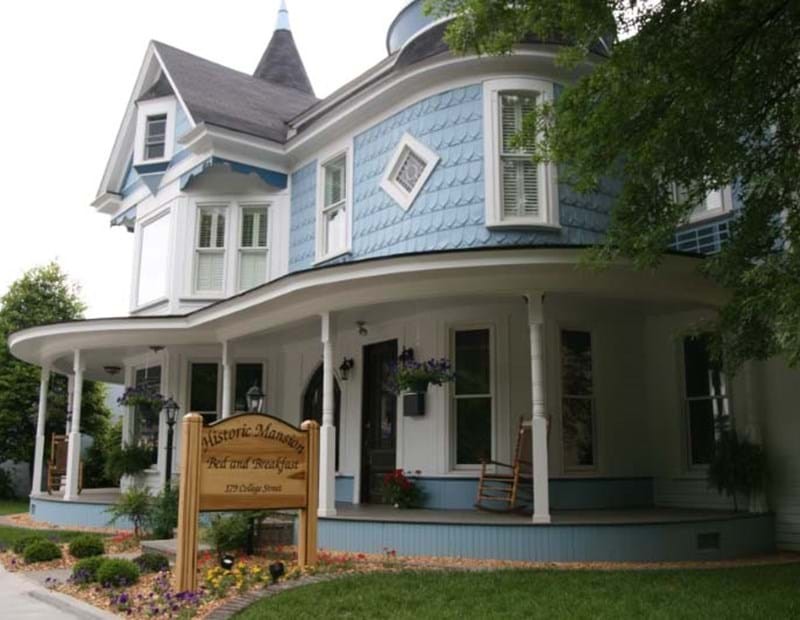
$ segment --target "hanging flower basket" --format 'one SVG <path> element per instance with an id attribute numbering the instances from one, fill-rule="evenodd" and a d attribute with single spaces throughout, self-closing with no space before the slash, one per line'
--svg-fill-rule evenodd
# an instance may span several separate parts
<path id="1" fill-rule="evenodd" d="M 405 352 L 391 368 L 387 382 L 386 388 L 393 393 L 403 395 L 403 408 L 405 416 L 420 416 L 425 414 L 426 393 L 430 385 L 440 386 L 453 380 L 455 376 L 450 361 L 445 358 L 433 359 L 421 362 L 415 361 L 412 355 Z"/>
<path id="2" fill-rule="evenodd" d="M 117 400 L 118 404 L 129 407 L 135 407 L 136 413 L 147 419 L 152 420 L 156 419 L 163 408 L 165 398 L 160 394 L 149 388 L 140 386 L 141 387 L 128 387 L 122 395 Z"/>

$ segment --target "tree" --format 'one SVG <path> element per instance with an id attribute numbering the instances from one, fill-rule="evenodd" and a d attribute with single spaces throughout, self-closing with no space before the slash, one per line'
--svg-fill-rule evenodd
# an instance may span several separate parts
<path id="1" fill-rule="evenodd" d="M 792 0 L 429 0 L 429 11 L 455 15 L 445 34 L 450 48 L 459 53 L 502 54 L 526 38 L 563 43 L 557 60 L 577 75 L 553 104 L 542 104 L 526 120 L 518 140 L 535 147 L 535 158 L 557 161 L 563 178 L 581 192 L 591 192 L 603 178 L 619 178 L 622 187 L 613 205 L 606 243 L 590 255 L 597 264 L 618 256 L 631 258 L 640 267 L 656 267 L 679 224 L 685 223 L 690 212 L 712 190 L 732 184 L 741 207 L 732 223 L 731 238 L 720 253 L 705 261 L 702 269 L 733 294 L 714 325 L 717 349 L 732 370 L 748 359 L 763 359 L 782 353 L 793 366 L 800 362 L 800 162 L 800 1 Z M 674 197 L 673 187 L 682 188 L 679 200 Z"/>
<path id="2" fill-rule="evenodd" d="M 71 285 L 57 264 L 51 264 L 31 269 L 11 285 L 0 301 L 0 460 L 32 461 L 38 405 L 40 374 L 39 368 L 18 360 L 12 356 L 8 348 L 8 336 L 17 331 L 38 325 L 82 318 L 85 307 L 79 297 L 77 287 Z M 110 413 L 105 404 L 105 390 L 102 384 L 85 380 L 82 395 L 81 431 L 93 435 L 103 435 Z M 46 435 L 64 432 L 67 404 L 67 378 L 60 375 L 52 375 L 48 394 Z"/>

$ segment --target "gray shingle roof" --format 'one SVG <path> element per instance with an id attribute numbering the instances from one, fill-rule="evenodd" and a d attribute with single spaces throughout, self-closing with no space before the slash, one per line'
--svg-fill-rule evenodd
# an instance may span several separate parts
<path id="1" fill-rule="evenodd" d="M 194 120 L 284 143 L 287 137 L 287 122 L 296 115 L 314 105 L 318 100 L 313 94 L 284 84 L 257 78 L 196 56 L 159 42 L 152 42 L 174 84 Z"/>
<path id="2" fill-rule="evenodd" d="M 282 29 L 275 31 L 254 73 L 254 77 L 293 88 L 314 96 L 314 92 L 311 84 L 294 41 L 292 33 L 288 30 Z"/>

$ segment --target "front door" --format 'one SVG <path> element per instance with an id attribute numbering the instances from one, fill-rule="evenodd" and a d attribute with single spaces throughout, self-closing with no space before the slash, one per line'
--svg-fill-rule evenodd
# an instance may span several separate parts
<path id="1" fill-rule="evenodd" d="M 365 346 L 363 352 L 362 444 L 361 499 L 363 503 L 382 503 L 382 484 L 384 475 L 394 470 L 396 463 L 396 439 L 397 399 L 394 394 L 386 390 L 386 379 L 391 365 L 397 361 L 398 353 L 397 340 L 393 340 Z"/>

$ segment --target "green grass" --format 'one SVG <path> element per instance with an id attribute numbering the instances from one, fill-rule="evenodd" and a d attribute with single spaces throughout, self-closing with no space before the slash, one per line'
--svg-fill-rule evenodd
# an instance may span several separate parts
<path id="1" fill-rule="evenodd" d="M 27 512 L 29 507 L 29 500 L 25 499 L 17 499 L 13 500 L 0 500 L 0 515 L 14 514 Z"/>
<path id="2" fill-rule="evenodd" d="M 236 620 L 252 620 L 266 618 L 427 618 L 464 620 L 468 618 L 584 618 L 588 619 L 653 618 L 800 618 L 800 565 L 775 566 L 704 570 L 593 571 L 509 570 L 486 572 L 406 572 L 395 574 L 373 574 L 344 578 L 292 590 L 258 602 L 236 616 Z"/>

